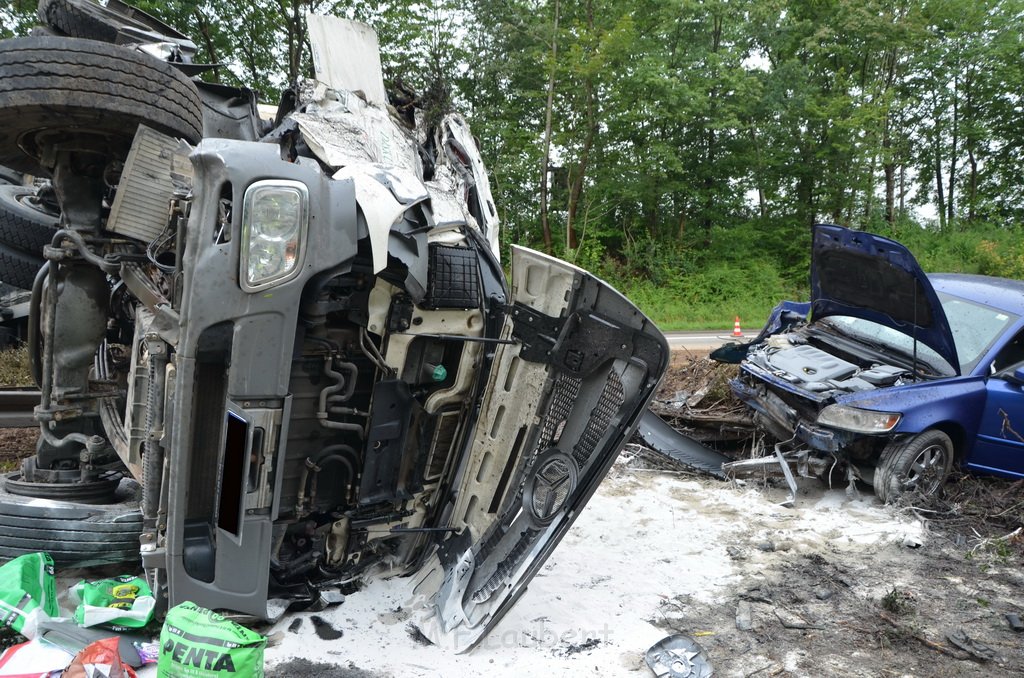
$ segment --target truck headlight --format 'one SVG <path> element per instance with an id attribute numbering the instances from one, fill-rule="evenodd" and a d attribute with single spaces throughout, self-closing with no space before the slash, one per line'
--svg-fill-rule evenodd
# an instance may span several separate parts
<path id="1" fill-rule="evenodd" d="M 882 412 L 862 409 L 836 404 L 825 407 L 817 416 L 817 424 L 845 430 L 863 433 L 884 433 L 892 430 L 899 422 L 902 415 L 898 413 Z"/>
<path id="2" fill-rule="evenodd" d="M 308 220 L 308 189 L 300 182 L 285 180 L 262 180 L 249 185 L 244 196 L 242 214 L 241 278 L 243 290 L 254 291 L 285 281 L 298 273 L 303 255 L 304 243 Z"/>

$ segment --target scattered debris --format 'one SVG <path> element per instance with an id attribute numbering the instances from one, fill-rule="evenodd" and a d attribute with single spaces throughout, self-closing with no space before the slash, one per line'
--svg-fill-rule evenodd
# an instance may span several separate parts
<path id="1" fill-rule="evenodd" d="M 997 659 L 997 654 L 994 649 L 984 643 L 972 638 L 962 629 L 958 629 L 947 632 L 946 636 L 947 640 L 954 645 L 979 660 L 985 662 Z"/>
<path id="2" fill-rule="evenodd" d="M 406 625 L 406 629 L 409 636 L 415 643 L 425 646 L 432 645 L 432 641 L 424 635 L 416 625 L 410 622 Z"/>
<path id="3" fill-rule="evenodd" d="M 716 362 L 706 357 L 700 357 L 687 354 L 678 354 L 673 360 L 673 366 L 649 408 L 674 427 L 699 442 L 725 441 L 747 441 L 754 432 L 753 422 L 745 407 L 731 393 L 727 382 L 737 375 L 737 367 Z"/>
<path id="4" fill-rule="evenodd" d="M 774 613 L 784 628 L 799 630 L 820 630 L 826 627 L 816 622 L 809 621 L 798 613 L 780 608 L 775 608 Z"/>
<path id="5" fill-rule="evenodd" d="M 0 676 L 46 675 L 46 672 L 63 670 L 73 658 L 73 654 L 69 653 L 58 647 L 42 642 L 39 638 L 8 647 L 0 656 Z"/>
<path id="6" fill-rule="evenodd" d="M 1005 617 L 1011 629 L 1017 633 L 1024 632 L 1024 624 L 1021 619 L 1019 615 L 1012 613 L 1007 613 Z"/>
<path id="7" fill-rule="evenodd" d="M 36 637 L 38 624 L 59 615 L 55 587 L 54 566 L 52 558 L 47 553 L 29 553 L 13 559 L 0 567 L 0 626 L 8 626 L 29 639 Z"/>
<path id="8" fill-rule="evenodd" d="M 724 480 L 725 476 L 721 465 L 731 460 L 727 457 L 705 446 L 696 440 L 676 430 L 652 411 L 648 410 L 643 416 L 637 431 L 643 441 L 653 449 L 679 462 L 683 465 Z"/>
<path id="9" fill-rule="evenodd" d="M 321 617 L 317 615 L 313 615 L 309 618 L 313 626 L 317 636 L 324 640 L 335 640 L 340 638 L 344 635 L 342 630 L 337 629 Z"/>
<path id="10" fill-rule="evenodd" d="M 694 639 L 682 634 L 676 634 L 665 638 L 650 648 L 645 655 L 645 660 L 648 666 L 657 678 L 669 677 L 674 678 L 710 678 L 713 674 L 713 668 L 704 650 Z"/>
<path id="11" fill-rule="evenodd" d="M 750 601 L 740 600 L 737 605 L 736 620 L 736 628 L 742 631 L 746 631 L 751 629 L 753 625 L 752 620 L 752 614 Z"/>
<path id="12" fill-rule="evenodd" d="M 64 678 L 136 678 L 135 672 L 123 663 L 118 653 L 118 641 L 116 637 L 111 637 L 94 642 L 78 653 L 60 676 Z"/>
<path id="13" fill-rule="evenodd" d="M 267 641 L 265 637 L 212 611 L 189 602 L 184 602 L 168 610 L 160 635 L 160 650 L 157 674 L 162 678 L 193 678 L 199 676 L 258 676 L 264 664 L 264 650 Z"/>
<path id="14" fill-rule="evenodd" d="M 312 676 L 319 678 L 381 678 L 381 674 L 375 673 L 361 669 L 350 663 L 346 666 L 324 662 L 316 662 L 303 658 L 295 658 L 275 665 L 267 669 L 265 674 L 266 678 L 305 678 Z"/>
<path id="15" fill-rule="evenodd" d="M 302 617 L 296 617 L 289 625 L 287 630 L 291 633 L 298 633 L 302 625 Z"/>
<path id="16" fill-rule="evenodd" d="M 43 641 L 67 651 L 70 655 L 74 655 L 93 643 L 106 638 L 115 637 L 119 639 L 118 649 L 123 662 L 136 668 L 147 662 L 141 649 L 148 645 L 150 640 L 147 636 L 116 632 L 105 629 L 84 628 L 77 625 L 72 619 L 52 619 L 41 622 L 38 629 L 38 637 Z"/>
<path id="17" fill-rule="evenodd" d="M 596 648 L 601 644 L 601 640 L 594 638 L 589 638 L 585 641 L 578 644 L 571 644 L 559 655 L 567 657 L 584 652 L 587 652 Z"/>

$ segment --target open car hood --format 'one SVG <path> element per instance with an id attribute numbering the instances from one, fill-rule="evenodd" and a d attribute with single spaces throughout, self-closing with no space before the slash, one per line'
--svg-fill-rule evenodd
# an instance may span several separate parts
<path id="1" fill-rule="evenodd" d="M 414 591 L 422 606 L 418 628 L 436 644 L 460 652 L 472 648 L 508 611 L 569 528 L 635 430 L 667 364 L 669 353 L 665 337 L 635 306 L 608 285 L 580 269 L 537 252 L 516 247 L 512 257 L 512 306 L 503 330 L 475 425 L 454 481 L 442 526 L 450 535 L 420 568 Z"/>
<path id="2" fill-rule="evenodd" d="M 886 326 L 912 337 L 934 350 L 959 374 L 959 363 L 951 329 L 936 293 L 914 257 L 903 245 L 883 237 L 834 225 L 816 224 L 813 230 L 811 270 L 811 318 L 815 320 L 837 315 L 857 317 Z"/>

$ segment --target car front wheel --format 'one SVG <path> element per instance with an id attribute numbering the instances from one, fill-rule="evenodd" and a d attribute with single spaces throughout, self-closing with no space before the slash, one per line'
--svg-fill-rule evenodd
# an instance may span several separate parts
<path id="1" fill-rule="evenodd" d="M 890 503 L 905 495 L 927 496 L 936 493 L 947 479 L 952 467 L 954 456 L 954 447 L 949 437 L 941 431 L 931 430 L 908 438 L 890 442 L 880 456 L 874 479 L 874 492 L 883 502 Z"/>

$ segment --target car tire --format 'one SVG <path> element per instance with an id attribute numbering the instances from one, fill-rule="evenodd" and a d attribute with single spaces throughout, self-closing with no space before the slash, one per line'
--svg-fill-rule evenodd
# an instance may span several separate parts
<path id="1" fill-rule="evenodd" d="M 0 479 L 0 532 L 5 536 L 0 545 L 0 561 L 38 551 L 48 551 L 58 565 L 91 566 L 137 561 L 139 557 L 139 539 L 142 529 L 142 519 L 139 507 L 140 487 L 134 480 L 122 479 L 117 491 L 118 502 L 107 504 L 89 504 L 52 500 L 42 500 L 10 493 L 6 489 L 6 478 L 13 474 L 4 474 Z"/>
<path id="2" fill-rule="evenodd" d="M 905 439 L 889 442 L 881 453 L 875 473 L 873 484 L 876 496 L 885 503 L 891 503 L 904 496 L 928 496 L 937 493 L 949 475 L 954 461 L 954 448 L 951 439 L 942 431 L 930 430 Z"/>
<path id="3" fill-rule="evenodd" d="M 72 135 L 88 132 L 106 137 L 111 147 L 127 151 L 139 123 L 195 144 L 202 138 L 202 110 L 198 91 L 190 80 L 171 65 L 135 50 L 97 41 L 66 37 L 26 37 L 0 41 L 0 163 L 16 170 L 39 175 L 48 173 L 39 163 L 41 151 L 36 134 L 65 131 Z"/>

